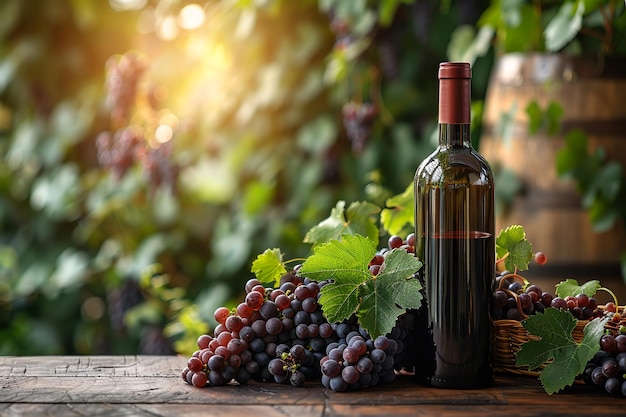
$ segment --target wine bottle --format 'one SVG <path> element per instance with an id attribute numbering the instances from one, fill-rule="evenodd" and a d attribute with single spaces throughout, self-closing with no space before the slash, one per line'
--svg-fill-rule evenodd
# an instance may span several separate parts
<path id="1" fill-rule="evenodd" d="M 425 264 L 420 275 L 424 288 L 425 302 L 421 319 L 423 332 L 418 343 L 423 344 L 421 351 L 417 353 L 415 374 L 420 382 L 432 386 L 446 388 L 476 388 L 488 386 L 492 382 L 493 372 L 491 360 L 491 284 L 495 274 L 495 245 L 494 184 L 492 172 L 487 162 L 472 146 L 470 138 L 470 109 L 471 69 L 468 63 L 446 63 L 439 66 L 439 142 L 436 150 L 421 163 L 415 174 L 415 200 L 416 254 Z"/>

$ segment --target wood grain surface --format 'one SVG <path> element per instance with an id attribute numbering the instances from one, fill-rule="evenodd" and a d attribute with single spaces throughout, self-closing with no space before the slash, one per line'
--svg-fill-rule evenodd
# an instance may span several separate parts
<path id="1" fill-rule="evenodd" d="M 180 375 L 187 358 L 175 356 L 51 356 L 47 357 L 0 357 L 0 416 L 227 416 L 231 417 L 292 416 L 303 417 L 350 416 L 483 416 L 489 414 L 519 416 L 599 416 L 626 415 L 626 398 L 612 397 L 593 387 L 582 385 L 573 386 L 561 393 L 549 396 L 535 378 L 498 375 L 492 388 L 478 390 L 444 390 L 416 385 L 409 376 L 399 376 L 394 383 L 356 392 L 337 393 L 326 389 L 317 381 L 307 382 L 304 387 L 298 388 L 270 383 L 253 383 L 243 386 L 235 384 L 219 387 L 195 388 L 183 382 Z"/>

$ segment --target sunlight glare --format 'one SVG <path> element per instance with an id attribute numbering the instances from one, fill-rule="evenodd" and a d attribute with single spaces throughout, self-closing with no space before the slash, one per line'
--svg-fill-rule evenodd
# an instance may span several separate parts
<path id="1" fill-rule="evenodd" d="M 164 18 L 159 26 L 158 31 L 158 35 L 160 39 L 167 40 L 171 40 L 175 39 L 178 35 L 178 26 L 176 20 L 173 16 L 169 16 Z"/>
<path id="2" fill-rule="evenodd" d="M 187 30 L 191 30 L 199 28 L 203 24 L 205 20 L 205 16 L 204 11 L 200 5 L 196 4 L 189 4 L 182 8 L 178 16 L 178 19 L 180 27 Z"/>
<path id="3" fill-rule="evenodd" d="M 173 135 L 173 131 L 171 127 L 168 125 L 161 124 L 156 130 L 155 133 L 155 140 L 160 143 L 162 144 L 167 142 L 171 140 Z"/>
<path id="4" fill-rule="evenodd" d="M 124 11 L 134 10 L 138 10 L 142 8 L 147 4 L 147 0 L 109 0 L 110 7 L 114 10 L 119 12 Z"/>

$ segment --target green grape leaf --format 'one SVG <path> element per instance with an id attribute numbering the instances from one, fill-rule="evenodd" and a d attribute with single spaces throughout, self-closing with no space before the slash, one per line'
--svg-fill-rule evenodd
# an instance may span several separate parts
<path id="1" fill-rule="evenodd" d="M 534 135 L 538 132 L 541 125 L 543 121 L 543 112 L 536 100 L 532 100 L 526 107 L 525 110 L 529 120 L 528 128 L 530 133 Z"/>
<path id="2" fill-rule="evenodd" d="M 380 218 L 382 226 L 389 235 L 401 235 L 406 226 L 414 227 L 414 200 L 413 183 L 411 182 L 404 192 L 400 194 L 391 197 L 386 200 L 386 207 L 381 212 Z"/>
<path id="3" fill-rule="evenodd" d="M 546 48 L 548 52 L 557 52 L 573 39 L 581 29 L 583 17 L 585 9 L 585 2 L 582 0 L 577 0 L 573 1 L 568 1 L 564 2 L 553 19 L 549 21 L 544 31 L 545 42 Z"/>
<path id="4" fill-rule="evenodd" d="M 522 344 L 516 358 L 516 366 L 527 366 L 531 369 L 536 369 L 545 364 L 539 377 L 546 392 L 551 395 L 572 384 L 577 376 L 583 372 L 587 363 L 600 348 L 599 342 L 604 330 L 604 325 L 607 319 L 594 319 L 585 326 L 583 339 L 579 344 L 573 339 L 572 332 L 576 325 L 577 321 L 569 311 L 553 308 L 547 308 L 544 313 L 537 313 L 522 321 L 522 325 L 531 335 L 538 336 L 539 340 L 532 339 Z"/>
<path id="5" fill-rule="evenodd" d="M 579 294 L 583 293 L 590 297 L 594 296 L 597 290 L 601 288 L 601 283 L 597 280 L 591 280 L 581 285 L 579 285 L 577 281 L 573 279 L 566 279 L 555 286 L 555 291 L 556 295 L 562 298 L 569 296 L 575 296 Z"/>
<path id="6" fill-rule="evenodd" d="M 287 272 L 282 259 L 282 254 L 279 248 L 275 248 L 273 249 L 267 249 L 253 261 L 251 270 L 262 283 L 267 283 L 277 287 L 280 283 L 280 277 Z"/>
<path id="7" fill-rule="evenodd" d="M 547 126 L 546 128 L 549 135 L 556 135 L 560 130 L 562 125 L 561 121 L 564 111 L 562 105 L 555 101 L 551 101 L 548 106 L 545 113 Z"/>
<path id="8" fill-rule="evenodd" d="M 356 235 L 358 234 L 369 237 L 377 246 L 378 242 L 378 228 L 376 224 L 377 219 L 376 217 L 380 211 L 379 207 L 371 203 L 365 202 L 353 202 L 345 210 L 345 201 L 338 201 L 336 205 L 331 211 L 330 216 L 322 221 L 307 232 L 304 239 L 304 243 L 311 243 L 315 246 L 333 240 L 338 240 L 345 234 Z"/>
<path id="9" fill-rule="evenodd" d="M 420 269 L 421 264 L 415 257 L 400 249 L 396 249 L 389 252 L 377 276 L 368 280 L 361 288 L 362 301 L 357 313 L 360 325 L 374 338 L 380 335 L 384 335 L 390 332 L 394 326 L 398 317 L 410 308 L 416 309 L 420 307 L 422 299 L 421 286 L 418 280 L 414 276 L 415 272 Z"/>
<path id="10" fill-rule="evenodd" d="M 369 262 L 376 253 L 376 245 L 372 240 L 360 235 L 344 235 L 341 240 L 332 240 L 314 248 L 314 252 L 302 265 L 298 273 L 316 281 L 331 280 L 329 284 L 323 286 L 319 302 L 329 322 L 340 322 L 356 315 L 359 322 L 373 338 L 390 332 L 398 316 L 405 312 L 407 308 L 417 308 L 421 303 L 420 283 L 413 275 L 421 266 L 421 262 L 412 255 L 401 249 L 395 249 L 389 252 L 377 276 L 372 275 L 368 268 Z"/>
<path id="11" fill-rule="evenodd" d="M 496 251 L 498 259 L 504 259 L 506 269 L 512 271 L 516 269 L 522 271 L 528 269 L 528 265 L 532 258 L 532 245 L 526 239 L 525 231 L 521 225 L 512 225 L 501 231 L 496 240 Z"/>

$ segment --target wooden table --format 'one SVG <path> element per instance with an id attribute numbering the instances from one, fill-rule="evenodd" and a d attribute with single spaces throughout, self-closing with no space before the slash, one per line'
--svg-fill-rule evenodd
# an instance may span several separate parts
<path id="1" fill-rule="evenodd" d="M 492 388 L 480 390 L 446 390 L 422 387 L 414 384 L 409 376 L 401 376 L 392 384 L 355 392 L 338 393 L 325 389 L 319 381 L 307 382 L 304 387 L 298 388 L 270 383 L 251 383 L 245 386 L 231 385 L 221 387 L 195 388 L 183 382 L 180 373 L 187 359 L 179 356 L 54 356 L 50 357 L 0 357 L 0 416 L 224 416 L 235 417 L 290 416 L 307 417 L 330 416 L 390 416 L 397 417 L 413 415 L 464 416 L 506 415 L 511 416 L 626 416 L 626 397 L 612 397 L 590 386 L 576 385 L 564 392 L 550 396 L 544 392 L 539 382 L 535 378 L 498 375 Z"/>

